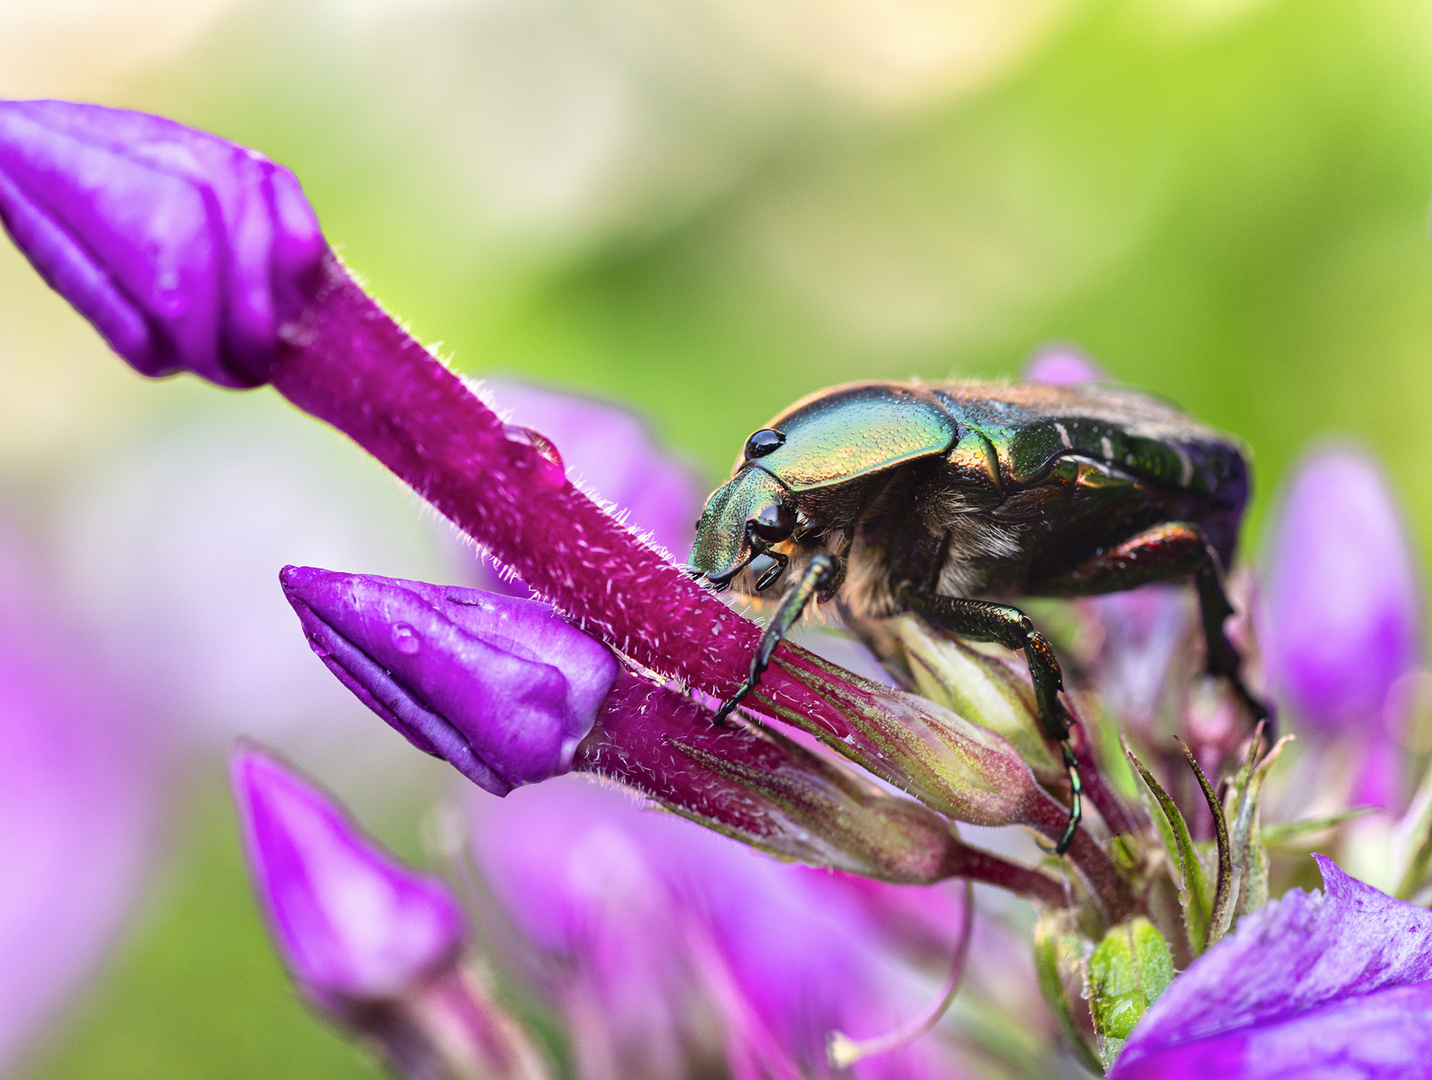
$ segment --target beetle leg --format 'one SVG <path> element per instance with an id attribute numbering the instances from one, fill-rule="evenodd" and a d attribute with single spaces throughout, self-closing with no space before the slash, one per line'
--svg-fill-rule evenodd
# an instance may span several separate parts
<path id="1" fill-rule="evenodd" d="M 799 581 L 783 598 L 765 628 L 752 658 L 747 679 L 733 697 L 721 706 L 714 719 L 716 724 L 724 724 L 726 719 L 742 700 L 757 686 L 777 647 L 799 620 L 808 604 L 836 574 L 837 566 L 835 558 L 829 554 L 821 553 L 813 556 Z"/>
<path id="2" fill-rule="evenodd" d="M 1031 585 L 1030 591 L 1050 595 L 1082 595 L 1128 589 L 1150 582 L 1191 575 L 1196 586 L 1207 649 L 1207 671 L 1215 676 L 1226 678 L 1252 714 L 1254 723 L 1261 720 L 1272 722 L 1272 708 L 1249 691 L 1241 679 L 1241 658 L 1224 631 L 1225 620 L 1235 613 L 1224 591 L 1219 559 L 1197 526 L 1180 521 L 1158 525 L 1116 546 L 1058 578 Z"/>
<path id="3" fill-rule="evenodd" d="M 901 591 L 901 599 L 910 609 L 951 634 L 971 640 L 996 643 L 1009 649 L 1024 652 L 1030 672 L 1042 727 L 1047 737 L 1058 743 L 1070 786 L 1071 802 L 1068 823 L 1054 850 L 1061 855 L 1069 849 L 1082 816 L 1082 782 L 1069 739 L 1072 720 L 1058 696 L 1062 688 L 1062 674 L 1053 649 L 1024 613 L 1013 607 L 982 601 L 917 592 L 908 588 Z"/>

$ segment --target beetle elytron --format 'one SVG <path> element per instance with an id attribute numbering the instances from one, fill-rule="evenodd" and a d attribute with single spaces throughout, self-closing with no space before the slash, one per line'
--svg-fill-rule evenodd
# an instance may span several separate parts
<path id="1" fill-rule="evenodd" d="M 717 715 L 722 721 L 757 684 L 773 653 L 811 599 L 833 600 L 857 617 L 880 618 L 911 610 L 953 636 L 1000 644 L 1026 655 L 1044 732 L 1060 745 L 1071 788 L 1071 814 L 1056 851 L 1068 850 L 1081 816 L 1080 781 L 1068 739 L 1071 721 L 1058 696 L 1063 684 L 1055 653 L 1022 612 L 1001 602 L 1022 596 L 1077 596 L 1126 590 L 1156 580 L 1190 576 L 1198 589 L 1209 673 L 1227 678 L 1257 720 L 1270 714 L 1240 680 L 1240 659 L 1222 627 L 1232 610 L 1221 587 L 1248 492 L 1248 468 L 1240 445 L 1158 400 L 1132 391 L 1092 385 L 1073 386 L 861 382 L 825 389 L 798 402 L 750 437 L 729 481 L 709 497 L 688 565 L 694 575 L 747 594 L 767 590 L 791 570 L 788 586 L 758 645 L 746 683 Z"/>

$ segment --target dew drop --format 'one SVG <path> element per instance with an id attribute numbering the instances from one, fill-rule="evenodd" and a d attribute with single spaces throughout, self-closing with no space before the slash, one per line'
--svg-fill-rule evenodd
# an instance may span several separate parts
<path id="1" fill-rule="evenodd" d="M 392 631 L 392 641 L 395 648 L 403 654 L 411 655 L 420 651 L 422 644 L 421 638 L 414 628 L 407 624 L 400 623 L 393 626 Z"/>
<path id="2" fill-rule="evenodd" d="M 155 279 L 155 305 L 163 316 L 170 318 L 177 318 L 187 313 L 189 303 L 179 272 L 170 266 L 161 270 Z"/>
<path id="3" fill-rule="evenodd" d="M 566 482 L 565 466 L 555 446 L 544 435 L 532 429 L 514 425 L 504 425 L 504 433 L 508 440 L 530 448 L 536 452 L 528 463 L 531 478 L 542 488 L 550 490 L 561 488 Z"/>

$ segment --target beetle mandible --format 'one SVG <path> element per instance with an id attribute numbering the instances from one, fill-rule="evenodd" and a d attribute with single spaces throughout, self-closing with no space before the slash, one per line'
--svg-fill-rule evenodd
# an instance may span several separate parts
<path id="1" fill-rule="evenodd" d="M 757 685 L 774 652 L 812 599 L 833 600 L 856 619 L 884 618 L 908 610 L 955 637 L 998 644 L 1026 654 L 1043 731 L 1060 746 L 1071 789 L 1070 818 L 1055 851 L 1067 851 L 1081 818 L 1081 785 L 1069 738 L 1072 720 L 1059 698 L 1063 679 L 1053 649 L 1025 615 L 1006 601 L 1029 596 L 1075 596 L 1120 591 L 1158 580 L 1191 578 L 1198 592 L 1210 674 L 1226 678 L 1256 719 L 1270 718 L 1269 708 L 1246 689 L 1240 659 L 1222 627 L 1232 610 L 1222 587 L 1250 486 L 1245 452 L 1236 440 L 1197 423 L 1164 401 L 1134 391 L 1092 384 L 1065 386 L 963 382 L 930 384 L 870 381 L 837 386 L 805 397 L 750 436 L 728 482 L 713 493 L 702 513 L 688 566 L 694 577 L 748 594 L 763 592 L 790 573 L 786 589 L 757 646 L 746 682 L 717 715 L 722 721 Z"/>

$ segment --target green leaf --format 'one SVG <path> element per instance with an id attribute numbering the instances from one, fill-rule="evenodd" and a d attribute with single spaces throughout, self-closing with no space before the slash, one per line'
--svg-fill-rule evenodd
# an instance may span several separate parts
<path id="1" fill-rule="evenodd" d="M 1261 760 L 1255 760 L 1261 739 L 1262 723 L 1252 741 L 1238 789 L 1238 799 L 1232 838 L 1232 849 L 1235 875 L 1241 882 L 1235 915 L 1240 916 L 1261 908 L 1267 901 L 1268 856 L 1260 835 L 1259 808 L 1262 786 L 1273 763 L 1293 736 L 1288 735 L 1279 740 Z"/>
<path id="2" fill-rule="evenodd" d="M 1218 872 L 1212 911 L 1204 944 L 1197 951 L 1201 952 L 1221 939 L 1231 923 L 1233 911 L 1233 891 L 1236 883 L 1227 824 L 1222 805 L 1190 749 L 1180 740 L 1176 739 L 1199 783 L 1214 822 L 1218 862 Z"/>
<path id="3" fill-rule="evenodd" d="M 1302 838 L 1331 829 L 1376 811 L 1376 807 L 1362 806 L 1352 808 L 1327 816 L 1265 826 L 1261 826 L 1260 833 L 1263 843 L 1269 847 L 1277 847 L 1287 845 Z"/>
<path id="4" fill-rule="evenodd" d="M 1150 772 L 1125 744 L 1125 753 L 1145 784 L 1162 813 L 1163 823 L 1159 821 L 1160 815 L 1152 815 L 1164 840 L 1166 849 L 1171 857 L 1176 857 L 1180 872 L 1179 893 L 1189 945 L 1196 956 L 1205 948 L 1211 914 L 1210 896 L 1196 848 L 1185 820 L 1173 800 Z"/>

